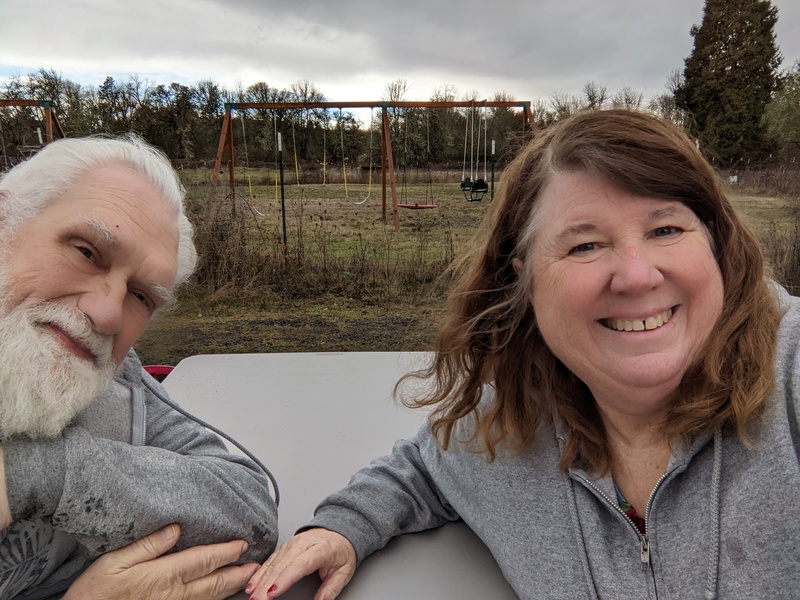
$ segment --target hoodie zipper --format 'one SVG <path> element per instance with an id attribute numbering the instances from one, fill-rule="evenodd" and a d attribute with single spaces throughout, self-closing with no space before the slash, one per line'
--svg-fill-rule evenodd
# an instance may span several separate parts
<path id="1" fill-rule="evenodd" d="M 660 476 L 656 483 L 648 498 L 645 509 L 645 533 L 643 537 L 643 541 L 641 558 L 642 562 L 642 570 L 647 571 L 651 565 L 650 561 L 649 542 L 647 538 L 648 522 L 651 505 L 655 494 L 657 490 L 667 476 L 667 471 Z"/>
<path id="2" fill-rule="evenodd" d="M 597 486 L 592 481 L 581 475 L 576 475 L 596 492 L 600 496 L 608 502 L 630 525 L 638 535 L 640 543 L 640 553 L 641 569 L 645 572 L 649 570 L 651 565 L 649 542 L 647 536 L 649 511 L 654 495 L 661 484 L 667 476 L 665 472 L 656 483 L 648 498 L 645 511 L 645 533 L 640 532 L 630 517 Z"/>

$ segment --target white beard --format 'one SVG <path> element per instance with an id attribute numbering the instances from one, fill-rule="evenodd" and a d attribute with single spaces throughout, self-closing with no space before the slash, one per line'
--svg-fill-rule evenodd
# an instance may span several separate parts
<path id="1" fill-rule="evenodd" d="M 68 300 L 51 300 L 18 306 L 0 315 L 0 440 L 18 434 L 34 437 L 51 437 L 60 434 L 73 418 L 109 387 L 115 372 L 115 366 L 112 355 L 112 338 L 94 331 L 88 318 Z M 90 350 L 97 360 L 93 361 L 79 357 L 62 345 L 49 329 L 45 327 L 45 323 L 55 324 Z"/>

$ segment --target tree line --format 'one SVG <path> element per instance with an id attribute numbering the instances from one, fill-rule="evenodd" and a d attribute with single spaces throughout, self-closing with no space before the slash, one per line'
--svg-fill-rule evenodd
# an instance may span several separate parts
<path id="1" fill-rule="evenodd" d="M 668 79 L 665 92 L 649 99 L 629 86 L 614 94 L 603 84 L 589 80 L 578 94 L 555 94 L 551 99 L 533 99 L 532 110 L 536 127 L 545 127 L 580 110 L 618 106 L 650 110 L 687 128 L 710 159 L 722 167 L 800 155 L 800 61 L 780 72 L 782 57 L 776 45 L 774 29 L 779 14 L 768 0 L 706 0 L 702 23 L 691 28 L 695 45 L 682 70 L 676 69 Z M 0 84 L 0 99 L 49 99 L 67 135 L 135 132 L 164 150 L 170 158 L 190 164 L 208 164 L 216 154 L 226 103 L 321 102 L 328 99 L 313 83 L 303 80 L 281 89 L 264 82 L 229 89 L 207 79 L 191 85 L 154 83 L 132 74 L 125 82 L 108 77 L 98 86 L 83 86 L 65 78 L 55 70 L 43 68 L 26 76 L 15 76 Z M 240 159 L 253 166 L 274 164 L 277 158 L 276 133 L 282 133 L 284 148 L 300 162 L 369 164 L 380 157 L 376 114 L 364 123 L 348 110 L 300 109 L 255 109 L 234 112 L 234 139 Z M 487 140 L 495 140 L 497 163 L 502 166 L 529 137 L 519 110 L 507 108 L 478 110 L 460 109 L 392 108 L 389 115 L 396 164 L 400 167 L 462 166 L 468 157 L 483 160 Z M 0 107 L 0 169 L 34 150 L 40 144 L 41 114 L 35 107 Z M 430 101 L 476 101 L 476 93 L 464 94 L 446 84 L 431 94 Z M 407 81 L 400 79 L 387 84 L 381 101 L 407 101 Z M 521 100 L 500 91 L 492 96 L 493 101 Z"/>

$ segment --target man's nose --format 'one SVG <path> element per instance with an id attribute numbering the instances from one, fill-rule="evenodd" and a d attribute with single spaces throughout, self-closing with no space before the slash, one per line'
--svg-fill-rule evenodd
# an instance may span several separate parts
<path id="1" fill-rule="evenodd" d="M 618 254 L 614 266 L 611 283 L 611 290 L 616 293 L 623 293 L 636 294 L 645 292 L 661 284 L 664 279 L 663 274 L 656 262 L 656 257 L 652 252 L 648 253 L 646 248 L 639 244 L 631 244 L 624 247 Z"/>
<path id="2" fill-rule="evenodd" d="M 85 292 L 78 298 L 77 308 L 89 318 L 94 329 L 100 334 L 112 336 L 118 334 L 122 326 L 124 302 L 127 294 L 127 286 L 120 282 L 107 279 L 97 282 L 92 290 Z"/>

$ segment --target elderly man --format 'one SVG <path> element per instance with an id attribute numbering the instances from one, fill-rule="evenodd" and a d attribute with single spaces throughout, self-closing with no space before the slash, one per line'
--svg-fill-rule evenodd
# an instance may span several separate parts
<path id="1" fill-rule="evenodd" d="M 131 348 L 159 309 L 170 302 L 175 287 L 189 277 L 196 261 L 191 227 L 183 211 L 183 189 L 165 156 L 135 137 L 123 139 L 69 139 L 56 142 L 0 177 L 0 515 L 0 599 L 66 598 L 225 598 L 242 587 L 259 562 L 274 548 L 277 536 L 276 507 L 269 494 L 269 477 L 254 462 L 229 453 L 215 435 L 171 407 L 163 388 L 145 373 Z"/>

